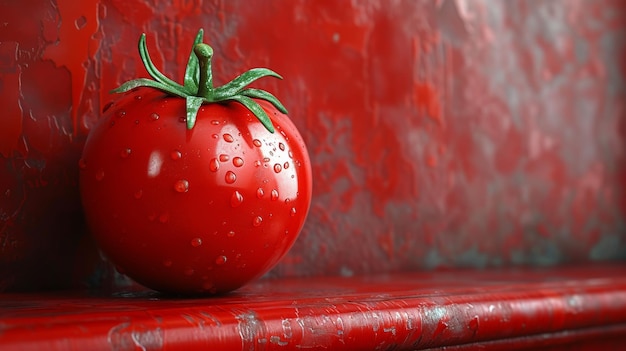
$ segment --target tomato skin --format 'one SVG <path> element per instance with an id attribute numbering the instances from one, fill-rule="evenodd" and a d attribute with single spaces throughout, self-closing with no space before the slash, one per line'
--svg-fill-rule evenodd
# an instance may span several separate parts
<path id="1" fill-rule="evenodd" d="M 309 209 L 312 190 L 311 166 L 305 144 L 289 118 L 264 101 L 256 100 L 268 114 L 276 129 L 276 133 L 270 133 L 248 109 L 236 102 L 207 104 L 200 108 L 195 126 L 189 131 L 185 123 L 185 100 L 150 88 L 138 88 L 125 94 L 106 109 L 100 121 L 89 134 L 79 166 L 81 197 L 90 229 L 101 249 L 121 271 L 141 284 L 159 291 L 184 294 L 213 294 L 231 291 L 262 275 L 275 265 L 294 243 L 305 221 Z"/>

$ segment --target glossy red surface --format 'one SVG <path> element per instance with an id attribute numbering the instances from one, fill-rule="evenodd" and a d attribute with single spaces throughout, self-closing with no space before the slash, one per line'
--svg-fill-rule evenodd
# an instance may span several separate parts
<path id="1" fill-rule="evenodd" d="M 120 271 L 144 285 L 160 291 L 194 294 L 211 294 L 229 292 L 264 274 L 281 259 L 295 241 L 304 223 L 310 205 L 312 188 L 311 169 L 308 153 L 300 135 L 287 116 L 279 112 L 269 102 L 259 101 L 260 106 L 267 111 L 275 132 L 271 133 L 249 110 L 239 103 L 213 104 L 200 107 L 194 128 L 187 129 L 185 98 L 169 96 L 153 88 L 139 88 L 121 96 L 108 108 L 102 120 L 90 133 L 80 163 L 80 180 L 81 194 L 88 224 L 99 246 Z"/>
<path id="2" fill-rule="evenodd" d="M 626 343 L 626 265 L 604 265 L 553 269 L 524 269 L 483 272 L 460 270 L 359 277 L 265 280 L 248 286 L 229 296 L 204 299 L 177 299 L 144 292 L 127 292 L 106 296 L 77 293 L 63 294 L 0 294 L 0 347 L 3 351 L 26 350 L 177 350 L 211 349 L 228 350 L 413 350 L 445 346 L 454 349 L 538 349 L 613 350 Z"/>

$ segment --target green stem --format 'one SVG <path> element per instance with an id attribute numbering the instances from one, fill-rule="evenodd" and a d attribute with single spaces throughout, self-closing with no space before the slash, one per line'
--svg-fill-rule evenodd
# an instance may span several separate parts
<path id="1" fill-rule="evenodd" d="M 211 61 L 213 54 L 213 49 L 208 45 L 203 43 L 199 43 L 194 46 L 194 52 L 198 59 L 199 67 L 200 68 L 199 75 L 199 80 L 197 96 L 206 98 L 208 101 L 212 101 L 213 89 L 212 72 Z"/>

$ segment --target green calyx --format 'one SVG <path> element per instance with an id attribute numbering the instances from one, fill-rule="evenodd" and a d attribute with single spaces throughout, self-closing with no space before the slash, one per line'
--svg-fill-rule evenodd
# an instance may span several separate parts
<path id="1" fill-rule="evenodd" d="M 123 93 L 138 87 L 150 87 L 158 89 L 172 95 L 186 98 L 186 117 L 187 129 L 192 129 L 196 122 L 198 112 L 201 106 L 206 103 L 216 103 L 230 101 L 235 101 L 242 104 L 254 114 L 270 133 L 274 133 L 274 127 L 269 117 L 265 111 L 254 99 L 260 99 L 268 101 L 280 111 L 286 114 L 287 110 L 275 96 L 267 91 L 246 87 L 251 83 L 262 77 L 269 76 L 281 79 L 283 78 L 273 71 L 265 68 L 254 68 L 240 75 L 225 85 L 215 88 L 213 86 L 211 62 L 213 51 L 209 45 L 202 43 L 203 37 L 203 30 L 201 29 L 195 38 L 194 45 L 187 64 L 184 79 L 184 84 L 180 85 L 163 74 L 155 67 L 148 53 L 146 43 L 146 35 L 142 34 L 139 41 L 139 53 L 146 70 L 153 79 L 141 78 L 126 82 L 111 92 L 116 93 Z"/>

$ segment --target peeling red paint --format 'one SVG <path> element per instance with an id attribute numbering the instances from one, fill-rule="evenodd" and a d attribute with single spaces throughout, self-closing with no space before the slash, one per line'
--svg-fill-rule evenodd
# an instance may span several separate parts
<path id="1" fill-rule="evenodd" d="M 621 33 L 626 29 L 626 9 L 618 0 L 547 2 L 530 6 L 527 2 L 400 1 L 391 6 L 380 0 L 358 2 L 272 0 L 256 6 L 243 1 L 176 1 L 164 4 L 141 0 L 40 1 L 30 0 L 3 5 L 0 18 L 6 25 L 0 33 L 0 67 L 5 114 L 0 131 L 1 177 L 0 204 L 1 239 L 24 249 L 44 231 L 49 239 L 61 234 L 43 228 L 70 228 L 77 231 L 81 220 L 75 187 L 77 160 L 86 133 L 110 98 L 109 91 L 127 79 L 146 75 L 136 55 L 136 41 L 141 32 L 149 33 L 148 47 L 157 66 L 180 81 L 190 42 L 199 27 L 205 28 L 206 38 L 220 55 L 215 61 L 216 75 L 225 80 L 252 66 L 269 66 L 285 77 L 285 81 L 258 83 L 281 98 L 306 140 L 311 153 L 315 183 L 312 210 L 300 240 L 271 275 L 356 274 L 447 266 L 539 265 L 624 258 L 626 254 L 625 121 L 626 44 Z M 27 221 L 45 212 L 44 199 L 66 207 L 73 217 L 51 216 L 35 228 L 25 229 Z M 13 248 L 2 255 L 20 256 Z"/>

